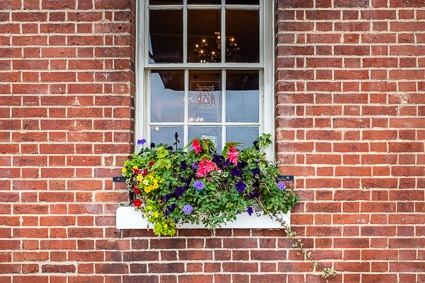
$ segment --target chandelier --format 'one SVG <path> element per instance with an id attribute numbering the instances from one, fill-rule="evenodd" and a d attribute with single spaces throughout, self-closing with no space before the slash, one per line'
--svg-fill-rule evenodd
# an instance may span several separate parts
<path id="1" fill-rule="evenodd" d="M 191 92 L 190 94 L 189 101 L 191 107 L 209 107 L 215 105 L 215 97 L 213 93 L 214 91 L 214 87 L 213 85 L 207 86 L 203 86 L 197 85 L 196 88 L 195 92 Z"/>
<path id="2" fill-rule="evenodd" d="M 215 45 L 210 47 L 206 38 L 202 38 L 200 43 L 195 43 L 194 53 L 198 58 L 199 62 L 204 63 L 221 62 L 221 36 L 220 32 L 214 32 L 215 40 Z M 239 51 L 239 48 L 235 38 L 232 36 L 225 36 L 225 54 L 226 58 L 228 58 Z"/>

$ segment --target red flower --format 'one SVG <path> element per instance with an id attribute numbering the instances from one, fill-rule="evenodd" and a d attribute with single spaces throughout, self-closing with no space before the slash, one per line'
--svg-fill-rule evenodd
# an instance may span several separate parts
<path id="1" fill-rule="evenodd" d="M 212 171 L 216 171 L 218 169 L 215 163 L 214 163 L 210 160 L 205 160 L 207 159 L 200 161 L 196 174 L 196 177 L 200 178 L 203 177 L 207 176 L 208 173 Z"/>
<path id="2" fill-rule="evenodd" d="M 140 190 L 138 188 L 134 188 L 133 191 L 135 194 L 140 194 Z"/>
<path id="3" fill-rule="evenodd" d="M 232 147 L 234 146 L 230 147 L 228 151 L 227 152 L 227 159 L 232 163 L 235 165 L 237 165 L 238 161 L 237 157 L 239 156 L 239 151 L 238 153 L 236 147 Z"/>
<path id="4" fill-rule="evenodd" d="M 196 153 L 198 153 L 202 151 L 202 148 L 198 139 L 195 139 L 192 143 L 192 147 L 193 147 Z"/>
<path id="5" fill-rule="evenodd" d="M 140 199 L 136 199 L 133 201 L 133 205 L 137 207 L 140 207 L 142 205 L 142 201 Z"/>

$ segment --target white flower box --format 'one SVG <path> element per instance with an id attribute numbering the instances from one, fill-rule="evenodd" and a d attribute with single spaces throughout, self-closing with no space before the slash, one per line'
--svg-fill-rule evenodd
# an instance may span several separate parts
<path id="1" fill-rule="evenodd" d="M 219 228 L 244 229 L 278 229 L 283 227 L 280 222 L 272 219 L 269 215 L 265 215 L 257 216 L 254 212 L 250 217 L 248 213 L 241 213 L 235 221 L 227 223 Z M 144 219 L 139 211 L 136 211 L 134 207 L 126 206 L 118 207 L 116 214 L 116 229 L 143 229 L 152 228 L 152 224 L 149 228 L 148 226 L 149 224 L 146 219 Z M 182 229 L 205 228 L 202 224 L 182 224 L 177 226 L 178 229 Z M 285 222 L 288 226 L 290 223 L 290 211 L 286 214 L 281 214 L 281 217 Z"/>

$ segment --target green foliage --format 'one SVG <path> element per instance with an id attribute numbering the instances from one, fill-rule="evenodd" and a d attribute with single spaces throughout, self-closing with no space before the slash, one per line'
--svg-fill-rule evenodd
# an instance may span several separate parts
<path id="1" fill-rule="evenodd" d="M 245 148 L 241 150 L 235 147 L 242 145 L 236 142 L 227 142 L 221 154 L 217 153 L 214 143 L 207 139 L 194 139 L 185 148 L 193 147 L 190 151 L 180 150 L 172 151 L 161 145 L 155 148 L 142 148 L 140 152 L 132 155 L 131 159 L 125 161 L 122 172 L 126 179 L 130 192 L 135 194 L 137 201 L 134 202 L 136 209 L 141 211 L 154 228 L 154 233 L 158 235 L 175 235 L 175 224 L 190 223 L 203 223 L 207 228 L 212 229 L 219 227 L 228 221 L 235 220 L 238 214 L 243 213 L 251 214 L 256 210 L 262 210 L 268 214 L 275 215 L 281 212 L 286 213 L 300 200 L 293 190 L 286 189 L 283 183 L 278 181 L 280 175 L 279 164 L 266 160 L 266 156 L 261 149 L 271 145 L 271 135 L 264 134 L 258 138 L 255 147 Z"/>

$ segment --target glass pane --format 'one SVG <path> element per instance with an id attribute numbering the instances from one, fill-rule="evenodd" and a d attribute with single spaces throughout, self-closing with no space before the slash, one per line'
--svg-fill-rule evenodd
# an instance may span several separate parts
<path id="1" fill-rule="evenodd" d="M 220 62 L 221 58 L 220 59 L 219 44 L 220 43 L 219 36 L 219 32 L 221 29 L 221 14 L 220 10 L 188 10 L 188 62 L 210 63 L 215 62 Z"/>
<path id="2" fill-rule="evenodd" d="M 236 10 L 226 10 L 226 17 L 226 62 L 239 62 L 254 63 L 259 62 L 259 15 L 257 10 L 250 11 Z"/>
<path id="3" fill-rule="evenodd" d="M 150 78 L 151 82 L 151 91 L 150 95 L 151 101 L 151 122 L 184 122 L 184 71 L 153 71 Z"/>
<path id="4" fill-rule="evenodd" d="M 259 109 L 260 105 L 259 94 L 259 76 L 258 71 L 228 71 L 226 81 L 226 122 L 259 122 Z"/>
<path id="5" fill-rule="evenodd" d="M 156 146 L 160 144 L 165 144 L 172 147 L 174 149 L 176 149 L 176 144 L 178 148 L 184 148 L 183 139 L 184 141 L 183 132 L 184 134 L 183 127 L 178 126 L 174 127 L 152 126 L 151 129 L 151 146 Z M 177 142 L 176 139 L 176 132 L 177 134 Z"/>
<path id="6" fill-rule="evenodd" d="M 188 4 L 221 4 L 221 0 L 187 0 Z"/>
<path id="7" fill-rule="evenodd" d="M 188 130 L 188 140 L 190 141 L 195 138 L 209 139 L 213 141 L 215 144 L 218 151 L 222 151 L 222 146 L 221 141 L 222 137 L 221 132 L 221 128 L 219 127 L 189 127 Z"/>
<path id="8" fill-rule="evenodd" d="M 150 58 L 149 63 L 179 63 L 183 62 L 183 14 L 181 10 L 150 10 L 149 25 L 149 56 Z"/>
<path id="9" fill-rule="evenodd" d="M 258 138 L 259 134 L 259 128 L 257 127 L 227 127 L 226 130 L 226 140 L 229 141 L 239 142 L 244 143 L 240 146 L 237 147 L 240 148 L 240 149 L 250 147 L 254 145 L 254 141 Z"/>
<path id="10" fill-rule="evenodd" d="M 182 4 L 183 0 L 150 0 L 149 3 L 151 5 L 159 5 L 176 4 Z"/>
<path id="11" fill-rule="evenodd" d="M 188 122 L 220 122 L 222 114 L 221 108 L 222 102 L 221 73 L 220 71 L 191 71 L 189 75 L 190 80 Z"/>
<path id="12" fill-rule="evenodd" d="M 226 4 L 231 4 L 248 5 L 257 5 L 259 4 L 259 0 L 226 0 Z"/>

